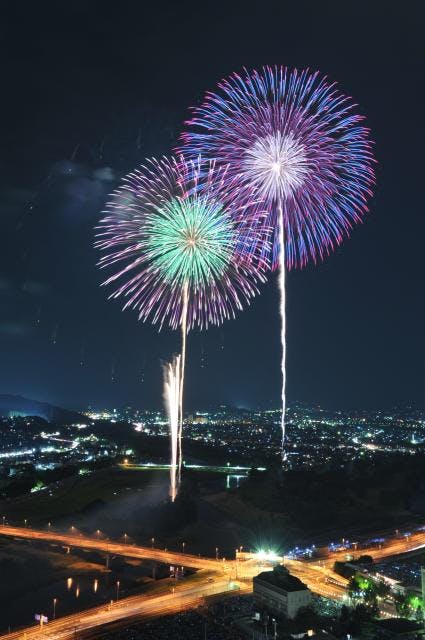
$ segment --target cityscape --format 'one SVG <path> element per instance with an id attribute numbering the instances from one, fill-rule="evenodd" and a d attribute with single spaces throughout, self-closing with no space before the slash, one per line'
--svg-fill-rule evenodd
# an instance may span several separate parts
<path id="1" fill-rule="evenodd" d="M 424 5 L 415 0 L 403 6 L 363 1 L 235 2 L 88 3 L 24 2 L 4 5 L 1 37 L 3 80 L 0 210 L 4 241 L 0 285 L 0 640 L 415 640 L 425 637 L 425 451 L 423 237 L 421 145 Z"/>
<path id="2" fill-rule="evenodd" d="M 101 457 L 134 460 L 150 437 L 156 443 L 163 437 L 165 445 L 158 448 L 155 463 L 167 464 L 168 460 L 169 425 L 166 413 L 159 411 L 140 410 L 126 407 L 82 411 L 76 423 L 54 424 L 32 414 L 12 410 L 1 419 L 3 427 L 1 434 L 2 450 L 0 455 L 1 465 L 8 465 L 10 477 L 15 466 L 34 465 L 36 470 L 53 470 L 59 465 L 90 462 Z M 329 466 L 342 469 L 360 461 L 387 459 L 397 455 L 416 456 L 425 451 L 425 411 L 414 410 L 374 411 L 334 411 L 299 404 L 287 410 L 288 433 L 286 448 L 288 469 Z M 196 411 L 185 416 L 184 440 L 188 443 L 185 449 L 203 449 L 203 455 L 226 463 L 245 464 L 250 468 L 257 462 L 274 466 L 279 463 L 280 449 L 280 410 L 247 411 L 223 406 L 211 411 Z M 121 430 L 128 434 L 128 443 L 134 442 L 138 448 L 119 446 L 112 434 Z M 143 462 L 149 464 L 149 455 Z M 112 436 L 107 436 L 108 427 Z"/>
<path id="3" fill-rule="evenodd" d="M 47 611 L 41 614 L 51 619 L 52 602 L 64 617 L 60 631 L 73 633 L 77 611 L 82 628 L 111 623 L 128 626 L 128 619 L 152 617 L 142 608 L 152 589 L 158 596 L 153 615 L 174 614 L 173 624 L 186 624 L 185 618 L 203 633 L 205 625 L 213 633 L 227 634 L 226 627 L 232 625 L 231 637 L 266 633 L 264 625 L 286 627 L 277 616 L 266 620 L 261 616 L 268 595 L 255 595 L 264 585 L 260 578 L 283 567 L 290 573 L 277 574 L 277 580 L 301 591 L 303 606 L 294 605 L 290 630 L 302 629 L 304 617 L 310 625 L 320 625 L 330 634 L 372 623 L 367 610 L 355 614 L 357 607 L 380 609 L 380 620 L 400 620 L 402 611 L 413 629 L 421 618 L 421 555 L 425 546 L 425 490 L 422 479 L 425 413 L 411 409 L 387 411 L 334 411 L 298 403 L 287 408 L 287 462 L 283 470 L 280 458 L 280 410 L 248 411 L 222 406 L 209 411 L 196 411 L 185 416 L 183 468 L 181 494 L 174 503 L 169 501 L 168 419 L 165 413 L 128 407 L 89 409 L 75 415 L 65 411 L 63 421 L 51 422 L 34 414 L 44 412 L 46 406 L 17 397 L 18 410 L 11 409 L 2 418 L 0 466 L 2 513 L 2 565 L 6 573 L 27 565 L 43 571 L 37 603 Z M 8 604 L 7 631 L 24 622 L 31 626 L 31 608 L 25 595 L 17 588 L 1 596 Z M 234 592 L 228 611 L 212 594 Z M 163 633 L 152 621 L 149 633 Z M 181 590 L 185 591 L 173 602 L 166 601 Z M 87 610 L 87 623 L 79 609 Z M 286 493 L 296 494 L 288 501 Z"/>

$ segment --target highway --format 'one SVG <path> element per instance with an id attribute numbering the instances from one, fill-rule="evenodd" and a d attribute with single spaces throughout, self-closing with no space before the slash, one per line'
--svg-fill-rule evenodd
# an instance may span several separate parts
<path id="1" fill-rule="evenodd" d="M 251 578 L 271 566 L 253 554 L 240 554 L 236 560 L 219 560 L 149 547 L 144 547 L 75 535 L 63 534 L 50 530 L 44 531 L 5 525 L 0 528 L 0 534 L 8 537 L 58 543 L 67 546 L 91 549 L 113 555 L 153 560 L 162 563 L 189 567 L 205 571 L 205 575 L 200 575 L 196 583 L 177 583 L 173 591 L 158 594 L 132 596 L 113 603 L 60 618 L 40 627 L 34 626 L 0 637 L 9 640 L 29 640 L 42 637 L 57 640 L 75 639 L 76 635 L 86 636 L 97 627 L 122 620 L 127 622 L 176 612 L 196 607 L 205 596 L 224 594 L 237 588 L 248 593 L 252 588 Z M 298 560 L 290 558 L 279 558 L 291 573 L 302 580 L 314 593 L 328 598 L 340 600 L 345 594 L 348 581 L 332 571 L 335 560 L 344 560 L 351 550 L 335 551 L 322 560 Z M 370 555 L 376 560 L 411 552 L 425 547 L 425 530 L 408 536 L 391 538 L 380 545 L 358 549 L 357 555 Z"/>
<path id="2" fill-rule="evenodd" d="M 328 567 L 333 566 L 334 562 L 338 560 L 342 561 L 345 560 L 347 554 L 359 556 L 362 555 L 370 555 L 375 561 L 409 553 L 425 548 L 425 531 L 421 531 L 404 536 L 390 538 L 379 544 L 373 546 L 365 547 L 355 550 L 351 549 L 343 550 L 331 553 L 328 557 L 321 562 L 322 566 Z"/>
<path id="3" fill-rule="evenodd" d="M 207 577 L 195 585 L 180 583 L 174 590 L 164 594 L 148 596 L 142 595 L 125 598 L 116 602 L 66 616 L 49 622 L 42 627 L 38 625 L 26 628 L 0 637 L 10 640 L 37 640 L 42 638 L 47 640 L 74 640 L 88 635 L 96 628 L 125 619 L 127 623 L 148 618 L 170 614 L 190 609 L 199 605 L 204 597 L 228 592 L 239 588 L 238 584 L 223 579 L 209 582 Z"/>
<path id="4" fill-rule="evenodd" d="M 270 569 L 270 563 L 259 560 L 256 554 L 240 554 L 237 560 L 218 560 L 194 555 L 114 542 L 77 535 L 62 534 L 51 530 L 43 531 L 6 525 L 0 528 L 0 535 L 16 538 L 56 543 L 66 546 L 90 549 L 114 555 L 153 560 L 164 563 L 190 567 L 205 571 L 205 575 L 195 584 L 177 583 L 174 593 L 135 596 L 120 600 L 108 606 L 99 607 L 61 618 L 50 622 L 42 629 L 38 626 L 33 626 L 0 638 L 27 640 L 34 638 L 48 638 L 52 640 L 75 640 L 76 634 L 86 636 L 97 627 L 122 620 L 128 623 L 130 620 L 163 615 L 196 607 L 202 598 L 209 595 L 226 594 L 232 587 L 249 593 L 252 589 L 251 578 L 264 570 Z M 300 578 L 314 592 L 329 598 L 341 599 L 345 591 L 345 581 L 327 568 L 297 560 L 285 560 L 285 564 L 292 574 Z M 329 582 L 330 575 L 335 576 L 338 583 Z"/>
<path id="5" fill-rule="evenodd" d="M 335 561 L 345 561 L 347 554 L 353 555 L 352 548 L 341 551 L 333 552 L 327 557 L 321 560 L 300 561 L 285 558 L 284 564 L 292 574 L 298 577 L 315 593 L 333 599 L 341 599 L 344 595 L 348 581 L 333 571 Z M 421 531 L 405 536 L 391 538 L 376 546 L 363 547 L 355 551 L 354 555 L 370 555 L 376 561 L 416 551 L 425 548 L 425 532 Z"/>
<path id="6" fill-rule="evenodd" d="M 6 526 L 0 526 L 0 535 L 19 538 L 59 543 L 66 546 L 90 549 L 112 555 L 118 555 L 135 558 L 153 560 L 166 564 L 183 566 L 196 569 L 208 569 L 212 571 L 223 571 L 223 561 L 214 559 L 196 556 L 192 554 L 161 550 L 154 547 L 145 547 L 84 536 L 58 533 L 52 530 L 45 531 L 28 528 Z"/>
<path id="7" fill-rule="evenodd" d="M 166 564 L 182 566 L 210 571 L 233 578 L 250 579 L 261 571 L 270 568 L 270 564 L 260 562 L 253 553 L 246 562 L 238 562 L 234 560 L 219 560 L 197 556 L 185 553 L 166 551 L 150 547 L 144 547 L 81 536 L 64 534 L 52 531 L 43 531 L 27 528 L 6 526 L 0 528 L 0 535 L 62 544 L 66 546 L 83 548 L 121 556 L 152 560 Z M 331 598 L 341 598 L 344 592 L 345 581 L 329 568 L 335 560 L 329 560 L 330 565 L 325 568 L 313 563 L 296 560 L 285 560 L 285 564 L 291 572 L 305 582 L 312 591 Z M 342 587 L 329 583 L 329 579 L 338 580 Z"/>
<path id="8" fill-rule="evenodd" d="M 336 600 L 340 600 L 345 596 L 348 580 L 337 574 L 330 568 L 321 566 L 316 562 L 305 562 L 297 560 L 285 559 L 284 564 L 291 574 L 297 577 L 305 583 L 312 592 L 324 597 Z"/>

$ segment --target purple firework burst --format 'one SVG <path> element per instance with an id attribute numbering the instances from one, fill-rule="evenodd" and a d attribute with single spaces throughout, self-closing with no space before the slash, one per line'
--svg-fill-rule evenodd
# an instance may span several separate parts
<path id="1" fill-rule="evenodd" d="M 221 82 L 216 92 L 208 92 L 202 105 L 194 110 L 194 117 L 186 123 L 193 127 L 183 134 L 180 152 L 192 159 L 201 153 L 227 168 L 227 175 L 235 189 L 234 198 L 246 203 L 255 192 L 262 211 L 267 210 L 265 225 L 273 230 L 272 261 L 273 269 L 279 265 L 280 235 L 284 238 L 283 250 L 287 267 L 304 266 L 310 258 L 314 261 L 329 253 L 367 212 L 367 201 L 374 183 L 374 162 L 368 128 L 362 124 L 364 117 L 355 112 L 355 105 L 350 98 L 342 94 L 334 83 L 329 82 L 317 72 L 289 70 L 281 65 L 232 75 Z M 279 228 L 280 220 L 283 227 L 281 235 Z M 271 249 L 263 248 L 263 254 Z M 253 239 L 253 250 L 257 242 Z"/>

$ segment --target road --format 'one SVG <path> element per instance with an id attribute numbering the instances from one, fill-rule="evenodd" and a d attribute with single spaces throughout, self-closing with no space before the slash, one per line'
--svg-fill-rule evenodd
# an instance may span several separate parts
<path id="1" fill-rule="evenodd" d="M 51 530 L 44 531 L 28 528 L 6 526 L 0 526 L 0 535 L 19 538 L 59 543 L 66 546 L 91 549 L 113 555 L 153 560 L 166 564 L 183 566 L 196 569 L 208 569 L 212 571 L 223 571 L 223 561 L 214 559 L 197 556 L 190 554 L 163 550 L 153 547 L 145 547 L 77 535 L 62 534 Z"/>
<path id="2" fill-rule="evenodd" d="M 204 597 L 223 593 L 237 589 L 241 586 L 226 579 L 217 580 L 211 583 L 206 576 L 203 581 L 193 585 L 185 585 L 181 583 L 174 591 L 165 594 L 148 596 L 144 595 L 129 597 L 105 606 L 105 605 L 59 618 L 44 624 L 42 628 L 38 625 L 26 628 L 0 637 L 9 640 L 62 640 L 74 640 L 89 635 L 91 630 L 124 619 L 128 622 L 175 613 L 193 608 L 199 605 Z"/>
<path id="3" fill-rule="evenodd" d="M 46 638 L 53 640 L 73 640 L 77 634 L 86 635 L 97 627 L 122 620 L 140 619 L 172 613 L 196 607 L 205 596 L 223 594 L 232 589 L 241 589 L 247 592 L 251 590 L 251 582 L 244 582 L 271 566 L 257 558 L 255 554 L 242 554 L 235 560 L 219 560 L 149 547 L 144 547 L 75 535 L 63 534 L 49 530 L 43 531 L 5 525 L 0 528 L 0 534 L 9 537 L 58 543 L 68 546 L 95 550 L 114 555 L 154 560 L 163 563 L 190 567 L 207 572 L 194 584 L 179 583 L 173 592 L 129 597 L 109 605 L 70 615 L 48 623 L 42 630 L 38 627 L 32 627 L 0 637 L 9 640 L 26 640 Z M 340 600 L 345 594 L 348 581 L 332 571 L 335 560 L 344 560 L 348 551 L 337 551 L 322 560 L 303 561 L 287 558 L 280 559 L 292 574 L 300 578 L 314 593 L 328 598 Z M 393 538 L 378 546 L 363 548 L 357 553 L 370 555 L 376 560 L 411 552 L 425 547 L 425 531 L 400 538 Z"/>
<path id="4" fill-rule="evenodd" d="M 425 548 L 425 530 L 419 532 L 410 534 L 406 536 L 389 538 L 381 544 L 375 546 L 363 547 L 355 551 L 351 549 L 332 553 L 325 559 L 321 562 L 322 566 L 328 567 L 333 566 L 334 562 L 338 560 L 342 561 L 345 560 L 347 554 L 364 555 L 370 555 L 375 561 L 396 556 L 414 552 Z"/>
<path id="5" fill-rule="evenodd" d="M 348 553 L 352 555 L 352 550 L 345 550 L 332 553 L 323 560 L 300 561 L 285 559 L 285 565 L 294 575 L 298 577 L 315 593 L 333 599 L 341 599 L 344 595 L 348 581 L 333 571 L 334 561 L 344 561 Z M 421 531 L 408 536 L 396 537 L 387 540 L 380 545 L 362 548 L 357 551 L 356 555 L 370 555 L 375 561 L 420 550 L 425 548 L 425 532 Z"/>
<path id="6" fill-rule="evenodd" d="M 207 595 L 219 595 L 229 591 L 229 585 L 233 585 L 249 593 L 252 589 L 251 578 L 260 572 L 270 568 L 270 564 L 258 560 L 255 554 L 245 554 L 246 559 L 242 561 L 243 554 L 236 560 L 219 560 L 152 548 L 114 542 L 77 535 L 62 534 L 51 530 L 43 531 L 6 525 L 0 528 L 0 535 L 16 538 L 56 543 L 66 546 L 86 548 L 111 554 L 142 559 L 149 559 L 164 563 L 190 567 L 206 571 L 206 576 L 195 585 L 180 583 L 176 588 L 174 594 L 136 596 L 124 599 L 107 607 L 100 607 L 61 618 L 44 626 L 43 638 L 49 637 L 53 640 L 75 640 L 75 632 L 85 636 L 96 627 L 122 620 L 129 621 L 134 618 L 152 617 L 184 610 L 197 606 L 201 598 Z M 330 598 L 341 599 L 345 591 L 344 581 L 329 569 L 317 565 L 296 560 L 286 560 L 285 563 L 290 571 L 308 585 L 313 592 Z M 12 639 L 29 640 L 41 637 L 41 628 L 33 626 L 15 633 L 7 635 L 8 640 Z M 338 580 L 338 585 L 328 581 L 331 574 Z"/>
<path id="7" fill-rule="evenodd" d="M 284 564 L 291 574 L 297 577 L 305 583 L 312 592 L 324 597 L 336 600 L 340 600 L 345 596 L 348 580 L 336 573 L 331 568 L 321 566 L 316 562 L 306 562 L 295 560 L 285 559 Z"/>
<path id="8" fill-rule="evenodd" d="M 263 570 L 270 568 L 270 564 L 259 562 L 255 555 L 245 562 L 238 562 L 234 560 L 217 560 L 185 553 L 165 551 L 156 548 L 139 546 L 114 542 L 77 535 L 62 534 L 54 531 L 43 531 L 27 528 L 6 526 L 0 528 L 0 535 L 28 539 L 58 543 L 68 546 L 95 550 L 114 555 L 154 560 L 162 563 L 212 571 L 221 575 L 225 574 L 233 578 L 238 577 L 244 579 L 251 578 Z M 344 580 L 330 570 L 330 565 L 325 568 L 313 563 L 308 563 L 296 560 L 285 560 L 285 564 L 291 572 L 305 582 L 312 591 L 331 598 L 341 598 L 344 592 Z M 336 579 L 341 584 L 341 588 L 328 581 Z M 334 561 L 329 561 L 332 566 Z"/>

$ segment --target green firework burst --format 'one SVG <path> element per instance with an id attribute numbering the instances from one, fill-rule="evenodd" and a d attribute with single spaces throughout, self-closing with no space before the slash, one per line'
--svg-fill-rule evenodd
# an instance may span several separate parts
<path id="1" fill-rule="evenodd" d="M 181 286 L 186 282 L 190 288 L 196 288 L 210 284 L 224 273 L 229 264 L 234 248 L 234 234 L 233 223 L 220 203 L 205 197 L 192 196 L 184 199 L 176 197 L 170 200 L 149 217 L 146 247 L 151 265 L 154 269 L 159 271 L 166 282 L 175 286 Z"/>

